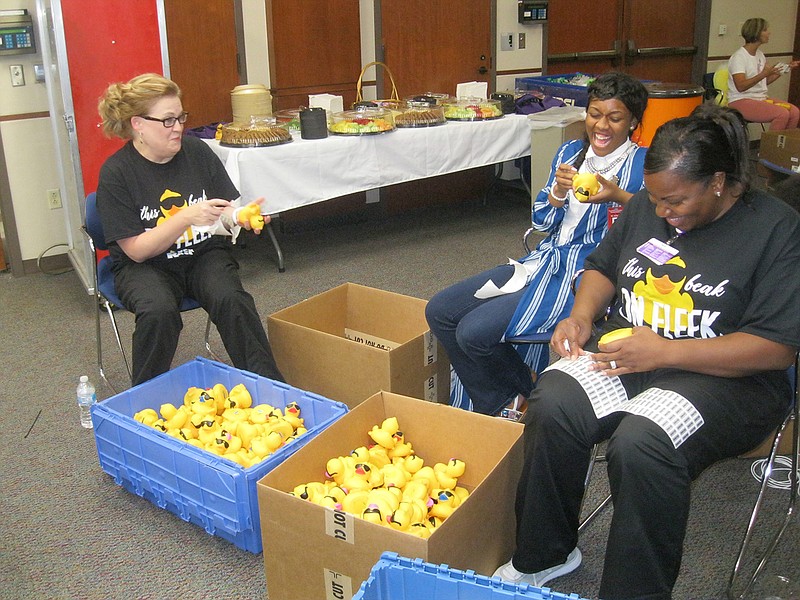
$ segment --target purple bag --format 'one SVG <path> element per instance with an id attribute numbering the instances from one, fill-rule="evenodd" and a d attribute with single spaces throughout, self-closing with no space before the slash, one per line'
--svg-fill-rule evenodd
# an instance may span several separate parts
<path id="1" fill-rule="evenodd" d="M 537 91 L 530 91 L 515 100 L 515 112 L 518 114 L 531 114 L 540 112 L 550 108 L 566 106 L 564 102 L 556 98 Z"/>

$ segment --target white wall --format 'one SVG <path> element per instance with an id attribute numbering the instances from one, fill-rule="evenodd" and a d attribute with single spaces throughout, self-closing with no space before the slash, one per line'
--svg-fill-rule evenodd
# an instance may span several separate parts
<path id="1" fill-rule="evenodd" d="M 9 116 L 27 113 L 46 112 L 48 108 L 45 85 L 34 83 L 33 65 L 42 61 L 40 53 L 0 58 L 0 118 L 0 125 L 23 261 L 34 259 L 44 250 L 54 244 L 67 242 L 64 209 L 49 210 L 46 200 L 46 191 L 59 186 L 49 118 L 21 119 L 6 120 Z M 768 54 L 779 54 L 774 60 L 789 60 L 791 56 L 798 3 L 794 0 L 760 0 L 756 10 L 753 3 L 744 3 L 739 0 L 712 0 L 708 71 L 712 71 L 743 43 L 738 31 L 745 19 L 759 15 L 770 22 L 772 34 L 770 43 L 763 49 Z M 517 4 L 515 0 L 496 0 L 497 33 L 511 32 L 515 34 L 515 51 L 499 51 L 499 34 L 496 38 L 495 54 L 498 91 L 513 90 L 515 78 L 541 73 L 543 25 L 522 25 L 517 22 Z M 243 2 L 247 73 L 249 82 L 270 85 L 265 6 L 264 2 Z M 360 0 L 362 65 L 374 60 L 374 0 Z M 8 67 L 12 64 L 23 64 L 27 84 L 23 87 L 11 87 Z M 0 10 L 26 7 L 35 19 L 35 0 L 0 0 Z M 770 86 L 772 94 L 782 98 L 788 97 L 788 78 L 782 78 Z M 526 49 L 520 51 L 516 45 L 520 31 L 527 33 Z M 719 24 L 726 24 L 729 28 L 725 35 L 718 35 Z M 375 91 L 366 89 L 367 96 Z"/>
<path id="2" fill-rule="evenodd" d="M 67 242 L 66 217 L 64 209 L 49 209 L 47 202 L 47 190 L 60 188 L 51 126 L 49 117 L 25 118 L 26 114 L 48 112 L 47 92 L 44 83 L 35 83 L 34 64 L 42 64 L 41 43 L 38 36 L 35 0 L 0 0 L 0 10 L 26 8 L 33 19 L 37 50 L 36 54 L 0 56 L 0 116 L 3 120 L 0 124 L 0 129 L 10 185 L 14 215 L 19 238 L 22 261 L 36 259 L 42 252 L 53 245 Z M 9 65 L 22 65 L 26 84 L 20 87 L 11 87 Z M 66 252 L 66 247 L 47 253 L 51 255 Z M 8 229 L 7 218 L 4 226 Z"/>

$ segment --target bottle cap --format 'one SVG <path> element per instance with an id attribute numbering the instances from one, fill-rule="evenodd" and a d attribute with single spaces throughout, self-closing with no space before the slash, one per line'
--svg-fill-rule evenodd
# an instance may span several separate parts
<path id="1" fill-rule="evenodd" d="M 81 375 L 79 381 L 83 383 L 88 382 L 88 376 L 86 375 Z"/>

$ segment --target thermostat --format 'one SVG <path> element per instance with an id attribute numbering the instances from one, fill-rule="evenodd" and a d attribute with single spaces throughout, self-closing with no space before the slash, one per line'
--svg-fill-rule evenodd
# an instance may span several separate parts
<path id="1" fill-rule="evenodd" d="M 36 48 L 33 27 L 32 17 L 28 14 L 27 9 L 0 11 L 0 56 L 32 53 L 36 53 Z"/>
<path id="2" fill-rule="evenodd" d="M 518 22 L 526 24 L 529 23 L 542 23 L 547 21 L 548 17 L 548 0 L 518 0 Z"/>

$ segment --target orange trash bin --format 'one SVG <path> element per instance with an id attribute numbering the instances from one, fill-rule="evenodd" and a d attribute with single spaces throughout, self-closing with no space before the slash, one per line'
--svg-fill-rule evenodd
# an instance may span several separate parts
<path id="1" fill-rule="evenodd" d="M 703 100 L 704 88 L 690 84 L 654 82 L 644 84 L 649 94 L 648 104 L 643 116 L 641 125 L 633 136 L 633 140 L 642 146 L 649 146 L 658 127 L 664 123 L 672 119 L 689 115 Z"/>

